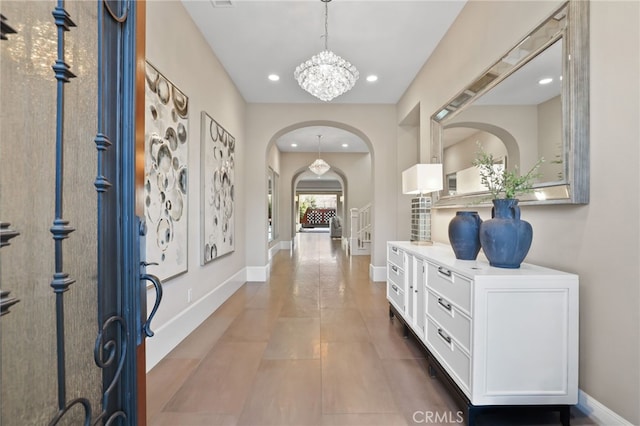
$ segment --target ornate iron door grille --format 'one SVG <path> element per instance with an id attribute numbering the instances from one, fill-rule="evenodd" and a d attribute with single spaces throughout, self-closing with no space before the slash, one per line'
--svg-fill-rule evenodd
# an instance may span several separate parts
<path id="1" fill-rule="evenodd" d="M 75 281 L 63 270 L 63 242 L 74 229 L 63 219 L 64 119 L 64 86 L 74 75 L 65 61 L 64 36 L 75 25 L 64 7 L 64 0 L 59 0 L 53 14 L 58 31 L 58 57 L 53 67 L 57 84 L 55 217 L 51 229 L 55 246 L 55 270 L 51 284 L 56 297 L 57 366 L 58 382 L 58 411 L 49 424 L 59 424 L 72 407 L 79 405 L 84 409 L 84 425 L 115 424 L 134 425 L 138 423 L 136 406 L 137 392 L 135 350 L 129 350 L 141 342 L 142 325 L 139 313 L 147 311 L 140 292 L 139 223 L 135 215 L 135 169 L 134 107 L 135 65 L 135 2 L 128 0 L 118 1 L 98 0 L 98 129 L 94 140 L 97 151 L 97 174 L 94 184 L 97 192 L 98 246 L 98 328 L 94 351 L 95 364 L 102 369 L 103 392 L 101 410 L 94 418 L 89 400 L 81 397 L 68 401 L 66 396 L 65 331 L 64 294 Z"/>
<path id="2" fill-rule="evenodd" d="M 9 240 L 19 235 L 19 232 L 16 231 L 9 228 L 11 224 L 0 221 L 0 248 L 10 245 Z M 20 301 L 18 299 L 9 297 L 10 291 L 6 291 L 0 290 L 0 316 L 2 316 L 9 313 L 9 308 Z M 7 35 L 16 33 L 16 31 L 8 24 L 7 19 L 4 15 L 0 14 L 0 40 L 8 40 Z"/>

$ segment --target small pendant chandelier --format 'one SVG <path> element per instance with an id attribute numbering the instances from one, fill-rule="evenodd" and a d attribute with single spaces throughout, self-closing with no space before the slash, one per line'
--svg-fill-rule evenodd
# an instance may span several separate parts
<path id="1" fill-rule="evenodd" d="M 320 145 L 321 135 L 317 135 L 318 137 L 318 157 L 309 167 L 310 170 L 317 175 L 320 176 L 327 172 L 330 168 L 330 165 L 320 158 Z"/>
<path id="2" fill-rule="evenodd" d="M 314 96 L 324 101 L 329 101 L 342 94 L 352 89 L 359 77 L 359 73 L 353 65 L 328 49 L 328 3 L 332 0 L 321 0 L 325 5 L 325 21 L 324 50 L 298 66 L 294 73 L 294 77 L 302 88 Z"/>

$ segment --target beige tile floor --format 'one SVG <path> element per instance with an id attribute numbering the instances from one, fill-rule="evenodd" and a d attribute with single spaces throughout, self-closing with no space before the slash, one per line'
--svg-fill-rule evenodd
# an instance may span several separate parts
<path id="1" fill-rule="evenodd" d="M 270 277 L 267 283 L 247 283 L 151 371 L 147 374 L 148 420 L 150 425 L 186 426 L 191 425 L 359 426 L 364 425 L 393 426 L 420 424 L 456 424 L 459 409 L 439 381 L 428 377 L 426 359 L 414 339 L 404 339 L 399 321 L 389 321 L 384 283 L 371 282 L 368 277 L 370 258 L 366 256 L 349 257 L 343 251 L 339 242 L 322 233 L 297 234 L 294 252 L 280 251 L 273 259 Z M 557 413 L 531 414 L 501 412 L 478 417 L 478 425 L 537 425 L 558 424 Z M 588 420 L 576 412 L 571 424 L 589 424 Z"/>

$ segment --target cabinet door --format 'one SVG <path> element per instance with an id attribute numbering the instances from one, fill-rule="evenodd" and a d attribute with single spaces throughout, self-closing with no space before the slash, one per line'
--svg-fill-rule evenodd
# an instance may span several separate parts
<path id="1" fill-rule="evenodd" d="M 414 328 L 421 338 L 424 338 L 425 326 L 425 295 L 426 291 L 425 268 L 426 268 L 425 263 L 422 259 L 414 258 L 412 273 L 413 282 L 412 284 L 414 297 L 413 298 L 413 313 L 414 311 L 413 324 Z"/>
<path id="2" fill-rule="evenodd" d="M 415 260 L 415 256 L 405 253 L 404 254 L 405 285 L 405 295 L 406 317 L 407 322 L 412 326 L 414 325 L 415 309 L 414 278 L 415 274 L 414 270 Z"/>
<path id="3" fill-rule="evenodd" d="M 561 281 L 536 277 L 532 279 L 521 279 L 514 283 L 493 279 L 476 287 L 474 307 L 473 364 L 473 404 L 576 404 L 578 399 L 577 373 L 578 367 L 578 301 L 577 288 Z"/>

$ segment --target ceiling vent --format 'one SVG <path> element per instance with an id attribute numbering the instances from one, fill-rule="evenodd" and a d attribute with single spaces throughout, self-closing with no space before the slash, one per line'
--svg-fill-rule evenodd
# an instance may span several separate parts
<path id="1" fill-rule="evenodd" d="M 210 0 L 213 6 L 216 7 L 223 8 L 234 7 L 234 1 L 236 0 Z"/>

